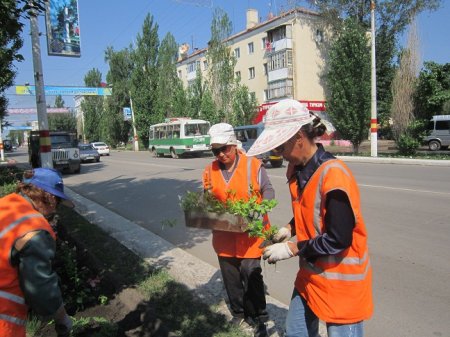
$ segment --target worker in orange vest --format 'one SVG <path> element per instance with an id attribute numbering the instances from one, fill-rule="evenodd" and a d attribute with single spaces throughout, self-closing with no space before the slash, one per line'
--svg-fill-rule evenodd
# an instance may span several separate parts
<path id="1" fill-rule="evenodd" d="M 259 337 L 268 336 L 265 323 L 268 319 L 263 278 L 260 260 L 262 255 L 261 245 L 263 240 L 259 238 L 249 237 L 247 233 L 239 233 L 213 230 L 213 247 L 218 256 L 222 277 L 229 301 L 230 310 L 233 316 L 232 323 L 240 325 L 246 322 L 254 328 L 254 336 Z M 247 200 L 255 193 L 261 198 L 274 199 L 274 191 L 267 174 L 259 159 L 252 157 L 247 157 L 244 152 L 238 149 L 238 144 L 232 125 L 225 123 L 220 123 L 212 126 L 209 131 L 211 147 L 216 159 L 205 168 L 203 175 L 203 184 L 205 193 L 211 193 L 218 199 L 225 202 L 229 197 Z M 266 216 L 264 220 L 266 228 L 271 227 Z"/>
<path id="2" fill-rule="evenodd" d="M 0 337 L 26 337 L 26 320 L 29 307 L 39 315 L 51 317 L 55 320 L 55 327 L 58 337 L 69 336 L 73 324 L 65 309 L 60 288 L 58 284 L 58 277 L 52 267 L 52 262 L 55 256 L 55 234 L 47 219 L 53 216 L 59 203 L 63 202 L 70 206 L 74 206 L 63 191 L 63 181 L 58 171 L 46 168 L 38 168 L 33 171 L 26 172 L 23 182 L 19 183 L 16 193 L 12 193 L 0 199 Z"/>
<path id="3" fill-rule="evenodd" d="M 363 321 L 371 317 L 373 311 L 371 278 L 372 274 L 367 242 L 367 233 L 361 211 L 359 191 L 355 179 L 347 166 L 324 149 L 320 143 L 315 143 L 315 139 L 323 135 L 329 124 L 309 112 L 305 106 L 297 101 L 289 99 L 280 102 L 271 107 L 266 115 L 265 128 L 248 152 L 249 157 L 272 149 L 279 153 L 289 162 L 287 174 L 292 203 L 293 217 L 288 225 L 280 229 L 273 241 L 278 242 L 264 249 L 263 258 L 272 263 L 296 256 L 300 258 L 300 267 L 297 275 L 286 322 L 286 337 L 319 336 L 318 331 L 319 318 L 327 324 L 328 337 L 363 337 Z M 296 242 L 289 241 L 295 234 Z"/>

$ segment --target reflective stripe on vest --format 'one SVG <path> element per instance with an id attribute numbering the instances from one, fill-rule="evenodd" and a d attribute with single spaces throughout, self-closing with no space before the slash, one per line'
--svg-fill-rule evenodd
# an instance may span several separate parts
<path id="1" fill-rule="evenodd" d="M 13 222 L 5 228 L 0 232 L 0 238 L 1 238 L 7 233 L 22 222 L 27 220 L 31 218 L 42 217 L 44 216 L 41 214 L 37 214 L 37 213 L 35 214 L 30 214 L 23 217 Z"/>
<path id="2" fill-rule="evenodd" d="M 301 259 L 301 267 L 302 267 L 312 272 L 318 276 L 321 276 L 326 279 L 332 280 L 355 281 L 360 281 L 365 279 L 369 270 L 370 270 L 371 265 L 369 260 L 365 268 L 361 273 L 353 274 L 342 273 L 332 272 L 325 271 L 316 265 L 311 264 L 307 262 L 303 259 Z M 355 257 L 348 257 L 344 258 L 337 256 L 333 256 L 323 257 L 316 260 L 316 264 L 319 260 L 328 262 L 331 261 L 335 264 L 339 264 L 354 265 L 359 266 L 364 264 L 368 259 L 368 255 L 367 251 L 362 259 Z"/>
<path id="3" fill-rule="evenodd" d="M 320 211 L 321 213 L 321 202 L 322 202 L 321 198 L 320 193 L 322 186 L 324 176 L 328 173 L 329 169 L 334 168 L 339 168 L 348 176 L 350 176 L 346 169 L 338 162 L 333 162 L 335 163 L 331 163 L 324 168 L 321 173 L 315 195 L 314 210 L 314 215 L 313 219 L 314 223 L 315 231 L 316 236 L 322 233 L 320 226 L 321 221 Z"/>
<path id="4" fill-rule="evenodd" d="M 20 304 L 25 304 L 25 301 L 23 297 L 19 296 L 3 291 L 0 290 L 0 298 L 4 298 L 13 302 Z"/>
<path id="5" fill-rule="evenodd" d="M 17 325 L 24 326 L 26 325 L 26 320 L 21 319 L 16 317 L 4 314 L 0 314 L 0 319 Z"/>

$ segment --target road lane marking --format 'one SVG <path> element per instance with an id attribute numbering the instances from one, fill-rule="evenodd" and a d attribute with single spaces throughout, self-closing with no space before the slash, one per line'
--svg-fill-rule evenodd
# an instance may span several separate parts
<path id="1" fill-rule="evenodd" d="M 424 193 L 440 195 L 450 196 L 450 192 L 442 192 L 425 190 L 415 189 L 396 187 L 378 185 L 360 184 L 357 185 L 360 187 L 373 188 L 391 190 L 402 191 L 409 192 Z M 272 175 L 268 175 L 270 179 L 271 178 L 275 178 L 287 180 L 285 176 Z"/>

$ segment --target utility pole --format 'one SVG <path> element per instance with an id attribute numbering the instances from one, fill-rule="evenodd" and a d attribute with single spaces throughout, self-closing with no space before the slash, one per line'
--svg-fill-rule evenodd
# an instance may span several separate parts
<path id="1" fill-rule="evenodd" d="M 38 19 L 36 10 L 32 10 L 32 13 L 30 17 L 32 42 L 32 50 L 34 74 L 36 94 L 36 102 L 40 144 L 40 153 L 41 167 L 48 168 L 53 168 L 50 136 L 48 128 L 48 122 L 45 93 L 44 88 L 43 74 L 41 56 L 40 43 L 39 36 Z"/>
<path id="2" fill-rule="evenodd" d="M 370 121 L 371 129 L 371 157 L 377 157 L 377 109 L 376 86 L 376 67 L 375 44 L 375 0 L 372 0 L 370 8 L 371 8 L 371 123 Z"/>

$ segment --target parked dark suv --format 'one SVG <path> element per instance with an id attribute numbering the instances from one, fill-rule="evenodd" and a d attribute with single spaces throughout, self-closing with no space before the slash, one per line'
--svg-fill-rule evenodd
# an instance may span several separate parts
<path id="1" fill-rule="evenodd" d="M 241 142 L 243 147 L 247 152 L 264 129 L 263 123 L 258 123 L 260 124 L 240 126 L 234 128 L 237 139 Z M 281 167 L 283 162 L 283 157 L 275 154 L 271 151 L 255 156 L 258 158 L 265 164 L 270 161 L 271 166 L 275 168 Z"/>

